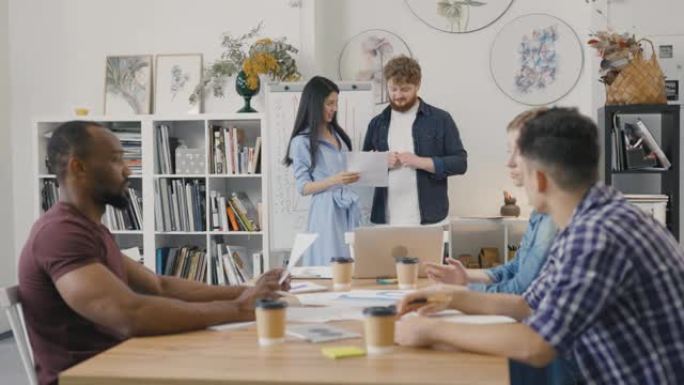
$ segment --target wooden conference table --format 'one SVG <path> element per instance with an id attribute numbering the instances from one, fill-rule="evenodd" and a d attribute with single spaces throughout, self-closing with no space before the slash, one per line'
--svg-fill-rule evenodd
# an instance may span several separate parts
<path id="1" fill-rule="evenodd" d="M 290 339 L 285 344 L 264 348 L 258 347 L 255 326 L 243 329 L 220 331 L 209 330 L 157 337 L 133 338 L 62 373 L 60 377 L 60 385 L 103 385 L 164 384 L 203 385 L 236 384 L 437 384 L 499 385 L 510 384 L 507 358 L 474 354 L 399 347 L 391 354 L 373 357 L 358 357 L 335 360 L 328 359 L 321 354 L 321 347 L 345 345 L 364 347 L 363 338 L 319 344 Z M 334 324 L 363 334 L 362 321 L 343 321 Z M 391 286 L 376 286 L 374 281 L 356 281 L 353 288 L 395 288 Z"/>

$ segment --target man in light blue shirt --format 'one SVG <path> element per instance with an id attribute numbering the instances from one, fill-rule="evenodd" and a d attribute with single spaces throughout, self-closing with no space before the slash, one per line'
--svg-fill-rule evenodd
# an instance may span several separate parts
<path id="1" fill-rule="evenodd" d="M 448 265 L 426 264 L 426 273 L 432 280 L 443 283 L 463 285 L 468 285 L 471 290 L 503 293 L 522 294 L 537 276 L 545 262 L 549 249 L 556 234 L 557 230 L 550 217 L 545 214 L 533 212 L 530 217 L 528 227 L 523 237 L 520 248 L 513 260 L 503 265 L 489 269 L 466 269 L 459 261 L 450 259 Z M 507 164 L 512 181 L 516 187 L 522 186 L 522 179 L 518 161 L 519 155 L 516 143 L 520 130 L 524 124 L 546 110 L 541 108 L 523 112 L 510 123 L 507 128 L 509 158 Z"/>

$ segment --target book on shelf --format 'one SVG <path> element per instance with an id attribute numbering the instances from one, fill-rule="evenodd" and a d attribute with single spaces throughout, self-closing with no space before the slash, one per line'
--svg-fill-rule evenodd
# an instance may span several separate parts
<path id="1" fill-rule="evenodd" d="M 171 156 L 175 153 L 176 148 L 181 144 L 177 138 L 169 136 L 169 126 L 165 124 L 159 124 L 155 129 L 155 172 L 159 174 L 175 174 L 175 156 Z"/>
<path id="2" fill-rule="evenodd" d="M 230 231 L 260 231 L 259 222 L 259 215 L 257 210 L 245 192 L 231 193 L 229 198 L 225 196 L 221 193 L 216 191 L 210 191 L 211 204 L 210 202 L 212 223 L 211 224 L 212 230 L 225 232 Z"/>
<path id="3" fill-rule="evenodd" d="M 128 187 L 128 193 L 127 206 L 121 210 L 110 205 L 105 205 L 105 211 L 100 221 L 111 231 L 137 231 L 142 229 L 143 220 L 142 213 L 142 196 L 134 187 Z M 41 207 L 44 212 L 50 209 L 59 199 L 59 192 L 56 179 L 45 179 L 42 181 L 41 200 Z"/>
<path id="4" fill-rule="evenodd" d="M 261 137 L 257 137 L 254 142 L 253 146 L 248 146 L 246 135 L 244 129 L 233 127 L 225 127 L 218 125 L 213 125 L 211 137 L 212 142 L 210 148 L 212 152 L 211 159 L 212 159 L 211 172 L 215 174 L 225 174 L 229 175 L 242 174 L 256 174 L 259 170 L 259 155 L 261 151 Z"/>
<path id="5" fill-rule="evenodd" d="M 625 123 L 623 132 L 624 134 L 624 153 L 625 168 L 629 170 L 650 168 L 657 166 L 656 158 L 647 146 L 640 131 L 636 127 L 636 126 L 629 123 Z"/>
<path id="6" fill-rule="evenodd" d="M 629 122 L 621 123 L 621 119 L 617 114 L 614 116 L 613 125 L 610 134 L 612 144 L 611 166 L 614 171 L 637 170 L 646 170 L 663 171 L 671 168 L 671 163 L 658 143 L 648 128 L 640 118 L 633 122 Z"/>
<path id="7" fill-rule="evenodd" d="M 636 125 L 640 132 L 643 139 L 648 147 L 654 154 L 660 164 L 661 168 L 668 169 L 671 167 L 671 163 L 665 154 L 662 149 L 658 144 L 652 134 L 648 128 L 641 119 L 637 119 Z"/>
<path id="8" fill-rule="evenodd" d="M 142 174 L 142 139 L 140 127 L 138 124 L 134 125 L 116 124 L 112 123 L 110 130 L 117 136 L 123 148 L 123 160 L 133 174 Z"/>
<path id="9" fill-rule="evenodd" d="M 202 282 L 207 281 L 207 263 L 206 252 L 194 246 L 183 246 L 181 247 L 160 247 L 156 249 L 156 274 L 171 276 Z"/>
<path id="10" fill-rule="evenodd" d="M 156 229 L 163 232 L 181 231 L 188 232 L 205 231 L 205 185 L 203 181 L 198 179 L 190 180 L 160 178 L 155 180 L 155 205 L 158 211 L 155 213 Z"/>
<path id="11" fill-rule="evenodd" d="M 224 243 L 213 240 L 211 242 L 212 255 L 209 259 L 207 283 L 218 285 L 242 285 L 252 277 L 253 271 L 250 265 L 252 261 L 248 259 L 248 249 L 244 246 Z"/>
<path id="12" fill-rule="evenodd" d="M 256 278 L 258 277 L 265 272 L 265 270 L 263 258 L 263 254 L 260 252 L 256 252 L 252 254 L 252 278 Z"/>

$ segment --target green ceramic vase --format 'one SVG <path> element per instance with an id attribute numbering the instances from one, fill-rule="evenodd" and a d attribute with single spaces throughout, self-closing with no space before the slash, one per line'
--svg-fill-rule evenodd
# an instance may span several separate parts
<path id="1" fill-rule="evenodd" d="M 237 74 L 236 79 L 235 88 L 237 93 L 242 96 L 245 101 L 244 106 L 237 112 L 242 113 L 256 113 L 257 111 L 251 107 L 251 98 L 259 92 L 260 86 L 260 82 L 257 77 L 257 88 L 254 90 L 249 88 L 247 82 L 247 76 L 244 71 L 241 71 Z"/>

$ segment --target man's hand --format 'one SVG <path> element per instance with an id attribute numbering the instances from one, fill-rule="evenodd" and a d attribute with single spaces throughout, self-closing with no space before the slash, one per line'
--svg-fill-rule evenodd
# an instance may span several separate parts
<path id="1" fill-rule="evenodd" d="M 414 347 L 425 347 L 433 345 L 435 342 L 430 337 L 430 331 L 434 328 L 439 327 L 436 320 L 426 318 L 419 316 L 414 317 L 405 317 L 396 322 L 395 327 L 395 342 L 400 345 Z"/>
<path id="2" fill-rule="evenodd" d="M 270 270 L 259 277 L 254 286 L 246 288 L 239 297 L 238 300 L 241 310 L 253 312 L 256 300 L 262 298 L 269 298 L 273 299 L 278 297 L 277 291 L 288 291 L 290 288 L 290 280 L 289 278 L 284 281 L 282 285 L 278 283 L 284 270 L 283 268 L 278 268 Z"/>
<path id="3" fill-rule="evenodd" d="M 399 162 L 398 152 L 394 151 L 389 151 L 388 154 L 387 161 L 388 169 L 394 169 L 400 167 L 401 165 L 400 160 Z"/>
<path id="4" fill-rule="evenodd" d="M 427 315 L 447 309 L 453 308 L 454 298 L 461 292 L 468 291 L 464 286 L 448 285 L 437 285 L 409 293 L 400 300 L 397 306 L 398 314 L 402 315 L 416 310 L 420 315 Z"/>
<path id="5" fill-rule="evenodd" d="M 432 263 L 424 263 L 425 271 L 429 279 L 439 283 L 458 285 L 468 285 L 468 274 L 466 269 L 461 262 L 452 258 L 448 258 L 447 265 L 443 265 Z"/>
<path id="6" fill-rule="evenodd" d="M 411 152 L 404 152 L 397 154 L 398 158 L 401 165 L 405 167 L 409 167 L 415 169 L 419 169 L 433 173 L 435 172 L 435 167 L 432 158 L 428 157 L 420 157 L 415 154 Z"/>

